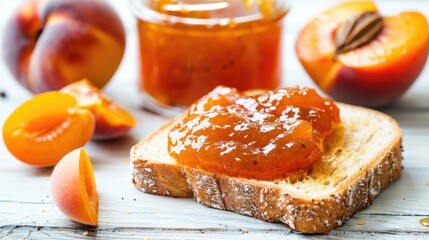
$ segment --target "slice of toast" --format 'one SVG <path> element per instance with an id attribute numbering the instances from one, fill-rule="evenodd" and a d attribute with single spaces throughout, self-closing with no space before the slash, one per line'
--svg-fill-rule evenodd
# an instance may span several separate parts
<path id="1" fill-rule="evenodd" d="M 133 184 L 143 192 L 174 197 L 194 197 L 198 202 L 211 207 L 228 210 L 271 222 L 283 222 L 298 231 L 306 233 L 325 233 L 342 224 L 357 211 L 369 206 L 377 194 L 391 182 L 400 176 L 402 156 L 402 133 L 396 121 L 384 114 L 373 110 L 344 104 L 338 104 L 342 123 L 335 130 L 333 134 L 325 143 L 325 152 L 322 158 L 307 170 L 294 173 L 286 178 L 273 181 L 263 181 L 232 177 L 221 174 L 215 174 L 199 169 L 179 166 L 169 154 L 167 148 L 168 132 L 185 114 L 178 117 L 131 148 L 131 163 L 133 171 Z"/>

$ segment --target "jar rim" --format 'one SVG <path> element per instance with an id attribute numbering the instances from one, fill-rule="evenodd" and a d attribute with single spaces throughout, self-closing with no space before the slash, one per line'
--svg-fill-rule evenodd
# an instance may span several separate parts
<path id="1" fill-rule="evenodd" d="M 170 15 L 156 11 L 147 7 L 143 4 L 143 0 L 130 0 L 131 4 L 131 9 L 135 16 L 139 19 L 155 23 L 160 23 L 179 24 L 201 26 L 227 26 L 232 21 L 236 24 L 253 22 L 262 20 L 265 17 L 260 13 L 244 16 L 235 17 L 215 18 L 206 19 L 200 18 L 193 18 L 177 16 Z M 275 21 L 285 16 L 289 9 L 289 7 L 286 1 L 280 0 L 281 4 L 278 11 L 276 11 L 276 15 L 269 19 L 269 21 Z"/>

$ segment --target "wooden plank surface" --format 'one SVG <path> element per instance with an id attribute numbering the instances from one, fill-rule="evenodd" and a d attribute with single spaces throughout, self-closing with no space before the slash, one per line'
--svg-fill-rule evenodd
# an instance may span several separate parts
<path id="1" fill-rule="evenodd" d="M 281 237 L 292 239 L 312 238 L 349 239 L 429 239 L 429 229 L 419 224 L 419 219 L 429 215 L 429 66 L 406 95 L 394 106 L 383 110 L 398 120 L 404 131 L 404 169 L 401 178 L 380 194 L 375 200 L 372 206 L 356 214 L 343 226 L 338 228 L 327 235 L 300 235 L 281 224 L 266 223 L 253 218 L 202 206 L 190 199 L 175 199 L 144 194 L 135 189 L 131 183 L 131 174 L 128 160 L 130 147 L 142 138 L 169 120 L 140 109 L 137 88 L 137 65 L 136 36 L 134 20 L 126 2 L 110 0 L 120 14 L 127 28 L 128 44 L 125 58 L 118 72 L 106 90 L 116 101 L 125 106 L 138 118 L 138 125 L 129 135 L 117 140 L 105 142 L 90 142 L 86 147 L 93 162 L 100 200 L 100 226 L 95 229 L 86 228 L 69 220 L 56 209 L 50 197 L 50 176 L 52 169 L 35 169 L 25 165 L 14 159 L 7 151 L 1 139 L 0 144 L 0 238 L 9 239 L 85 238 L 89 237 L 131 239 L 142 239 L 146 237 L 156 239 L 224 239 L 228 238 L 243 239 L 277 239 Z M 285 85 L 299 85 L 314 86 L 298 62 L 294 53 L 293 45 L 298 31 L 313 15 L 335 1 L 310 1 L 291 1 L 292 10 L 287 17 L 285 32 L 284 65 Z M 8 115 L 21 103 L 31 96 L 16 84 L 0 59 L 0 89 L 7 90 L 8 98 L 0 100 L 0 120 L 1 126 Z M 380 1 L 379 6 L 386 13 L 393 13 L 405 9 L 417 9 L 429 16 L 429 4 L 425 1 Z M 0 0 L 0 39 L 2 36 L 5 21 L 21 1 Z M 357 225 L 358 221 L 365 221 L 365 225 Z"/>

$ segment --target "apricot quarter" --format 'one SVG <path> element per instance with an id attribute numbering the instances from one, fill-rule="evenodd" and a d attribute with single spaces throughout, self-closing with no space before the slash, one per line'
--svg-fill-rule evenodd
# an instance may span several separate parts
<path id="1" fill-rule="evenodd" d="M 53 170 L 51 177 L 51 192 L 54 203 L 66 216 L 75 221 L 88 225 L 92 225 L 94 226 L 98 224 L 98 206 L 99 204 L 92 164 L 86 152 L 83 148 L 79 148 L 65 155 Z"/>
<path id="2" fill-rule="evenodd" d="M 381 107 L 393 103 L 407 90 L 418 77 L 425 65 L 429 50 L 429 29 L 428 22 L 424 15 L 417 12 L 403 12 L 393 16 L 382 16 L 382 27 L 375 37 L 370 39 L 364 44 L 336 55 L 335 41 L 338 33 L 342 33 L 342 26 L 365 13 L 378 13 L 378 9 L 372 1 L 351 1 L 342 3 L 325 11 L 310 21 L 302 30 L 297 38 L 295 47 L 298 57 L 306 71 L 318 86 L 336 100 L 369 107 Z M 357 34 L 354 36 L 364 36 L 364 34 Z M 372 30 L 377 30 L 374 26 Z"/>
<path id="3" fill-rule="evenodd" d="M 63 156 L 72 150 L 81 147 L 89 141 L 94 131 L 94 119 L 90 111 L 84 109 L 80 109 L 75 98 L 67 94 L 56 92 L 48 92 L 36 96 L 26 102 L 20 106 L 8 117 L 3 126 L 3 136 L 5 144 L 10 153 L 23 162 L 28 164 L 42 167 L 55 165 Z"/>
<path id="4" fill-rule="evenodd" d="M 125 48 L 125 32 L 121 20 L 115 11 L 106 1 L 96 0 L 26 0 L 8 22 L 4 33 L 3 48 L 5 62 L 15 79 L 23 86 L 34 93 L 39 93 L 59 89 L 74 81 L 78 81 L 85 77 L 90 78 L 97 87 L 101 88 L 111 79 L 122 59 Z"/>
<path id="5" fill-rule="evenodd" d="M 79 108 L 91 110 L 95 118 L 95 130 L 92 138 L 100 140 L 116 138 L 126 134 L 131 128 L 135 126 L 136 122 L 135 118 L 126 110 L 107 97 L 101 90 L 91 84 L 91 82 L 85 79 L 80 81 L 70 84 L 59 91 L 73 95 L 78 101 Z"/>

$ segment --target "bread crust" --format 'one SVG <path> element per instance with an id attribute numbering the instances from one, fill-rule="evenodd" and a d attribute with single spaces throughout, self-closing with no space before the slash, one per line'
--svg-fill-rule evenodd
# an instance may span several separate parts
<path id="1" fill-rule="evenodd" d="M 131 163 L 132 171 L 132 181 L 136 188 L 143 192 L 151 193 L 151 194 L 174 197 L 181 198 L 191 198 L 193 194 L 188 183 L 181 166 L 174 164 L 169 164 L 161 162 L 156 162 L 145 159 L 133 159 L 133 156 L 139 156 L 137 152 L 140 144 L 146 141 L 151 141 L 158 133 L 162 132 L 171 127 L 171 124 L 184 117 L 185 113 L 178 116 L 152 134 L 131 148 L 130 153 L 132 159 Z"/>
<path id="2" fill-rule="evenodd" d="M 305 233 L 326 233 L 346 222 L 346 220 L 356 212 L 371 205 L 375 196 L 391 182 L 399 177 L 401 172 L 401 145 L 398 141 L 393 148 L 384 158 L 368 167 L 362 175 L 349 184 L 345 184 L 338 192 L 321 199 L 306 199 L 298 198 L 282 192 L 281 186 L 266 184 L 239 178 L 233 178 L 223 175 L 210 173 L 203 170 L 185 167 L 185 173 L 196 200 L 200 203 L 210 207 L 228 210 L 238 213 L 255 217 L 268 222 L 283 222 L 293 229 Z"/>
<path id="3" fill-rule="evenodd" d="M 181 167 L 178 165 L 165 164 L 157 163 L 152 162 L 143 160 L 139 160 L 134 162 L 133 167 L 133 176 L 132 181 L 136 188 L 144 192 L 158 195 L 174 197 L 181 198 L 191 198 L 193 195 L 192 191 L 183 172 Z"/>
<path id="4" fill-rule="evenodd" d="M 133 183 L 139 190 L 154 194 L 175 197 L 193 197 L 200 203 L 210 207 L 227 210 L 246 215 L 270 222 L 281 222 L 298 231 L 305 233 L 326 233 L 345 223 L 348 218 L 358 211 L 371 205 L 375 196 L 401 175 L 402 147 L 401 130 L 395 121 L 389 117 L 389 121 L 397 127 L 397 137 L 385 148 L 380 150 L 377 155 L 370 164 L 363 167 L 339 184 L 334 194 L 329 194 L 321 198 L 315 198 L 311 199 L 298 197 L 284 191 L 281 186 L 273 182 L 236 178 L 221 174 L 212 173 L 199 169 L 188 167 L 182 167 L 178 165 L 132 158 L 133 178 Z M 362 111 L 363 108 L 340 104 L 344 106 Z M 136 156 L 136 145 L 131 151 L 131 156 Z M 374 110 L 364 109 L 374 114 Z"/>

